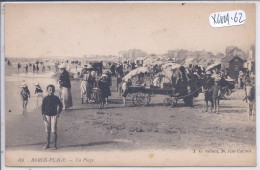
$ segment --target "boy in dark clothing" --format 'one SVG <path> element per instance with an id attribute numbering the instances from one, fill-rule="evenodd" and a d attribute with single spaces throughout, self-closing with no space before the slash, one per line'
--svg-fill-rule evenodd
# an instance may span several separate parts
<path id="1" fill-rule="evenodd" d="M 55 90 L 55 86 L 53 85 L 48 85 L 47 88 L 48 97 L 47 95 L 43 100 L 42 105 L 42 113 L 45 126 L 45 130 L 47 133 L 47 143 L 44 149 L 50 148 L 50 133 L 51 131 L 54 135 L 54 144 L 53 149 L 57 149 L 57 119 L 62 110 L 63 106 L 61 102 L 58 97 L 54 95 Z M 58 111 L 57 112 L 57 107 L 59 107 Z"/>

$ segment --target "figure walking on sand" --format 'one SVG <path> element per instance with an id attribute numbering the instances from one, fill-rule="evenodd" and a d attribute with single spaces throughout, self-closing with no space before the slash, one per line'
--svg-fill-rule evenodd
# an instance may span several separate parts
<path id="1" fill-rule="evenodd" d="M 53 133 L 54 139 L 54 144 L 53 149 L 57 149 L 57 137 L 58 139 L 57 132 L 57 120 L 62 110 L 63 106 L 61 102 L 58 97 L 54 95 L 55 90 L 55 86 L 53 85 L 49 85 L 48 84 L 47 89 L 48 96 L 47 96 L 43 99 L 42 106 L 42 114 L 45 126 L 45 131 L 47 134 L 47 143 L 45 147 L 44 145 L 44 149 L 46 149 L 50 148 L 50 142 L 51 132 Z"/>
<path id="2" fill-rule="evenodd" d="M 212 91 L 210 90 L 213 86 L 214 84 L 214 80 L 215 79 L 211 78 L 211 73 L 212 72 L 208 71 L 207 70 L 206 75 L 203 80 L 203 90 L 205 97 L 205 110 L 204 108 L 203 112 L 208 112 L 208 102 L 210 102 L 210 109 L 211 111 L 209 112 L 212 112 L 213 104 Z"/>
<path id="3" fill-rule="evenodd" d="M 28 102 L 28 98 L 30 98 L 30 92 L 26 83 L 24 81 L 21 86 L 22 88 L 21 93 L 20 91 L 21 98 L 23 102 L 23 114 L 26 114 L 26 111 Z"/>
<path id="4" fill-rule="evenodd" d="M 128 81 L 127 81 L 123 79 L 122 81 L 123 81 L 121 90 L 122 90 L 123 104 L 123 106 L 126 106 L 126 98 L 128 94 Z"/>
<path id="5" fill-rule="evenodd" d="M 85 65 L 83 70 L 82 71 L 82 81 L 80 86 L 81 92 L 81 103 L 84 104 L 84 103 L 88 104 L 90 101 L 92 90 L 92 84 L 90 82 L 91 75 L 92 74 L 88 73 L 87 68 L 89 68 Z"/>
<path id="6" fill-rule="evenodd" d="M 111 92 L 110 88 L 112 85 L 112 76 L 110 72 L 108 70 L 105 75 L 107 76 L 106 79 L 106 80 L 109 85 L 108 89 L 107 90 L 107 96 L 105 100 L 107 105 L 108 103 L 108 97 L 111 96 Z"/>
<path id="7" fill-rule="evenodd" d="M 61 89 L 62 95 L 62 99 L 63 109 L 65 110 L 73 106 L 72 99 L 71 88 L 71 84 L 69 74 L 67 70 L 66 72 L 66 66 L 65 64 L 61 64 L 59 67 L 60 71 L 61 69 L 61 74 L 59 78 L 59 84 Z"/>
<path id="8" fill-rule="evenodd" d="M 99 88 L 101 93 L 101 97 L 100 108 L 103 108 L 106 101 L 106 99 L 109 95 L 111 93 L 110 90 L 109 82 L 107 81 L 108 77 L 107 75 L 103 74 L 98 82 L 98 88 Z"/>
<path id="9" fill-rule="evenodd" d="M 219 115 L 219 110 L 220 94 L 220 88 L 219 83 L 220 79 L 216 79 L 214 80 L 215 82 L 213 86 L 210 91 L 212 91 L 212 96 L 214 109 L 214 113 L 216 113 L 216 110 Z"/>
<path id="10" fill-rule="evenodd" d="M 39 98 L 43 99 L 43 91 L 40 86 L 38 82 L 34 83 L 35 87 L 36 101 L 36 109 L 38 106 L 38 100 Z"/>

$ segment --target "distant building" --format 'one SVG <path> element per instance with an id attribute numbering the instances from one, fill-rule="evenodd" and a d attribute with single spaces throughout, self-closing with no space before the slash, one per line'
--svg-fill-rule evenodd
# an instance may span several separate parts
<path id="1" fill-rule="evenodd" d="M 167 54 L 166 54 L 169 58 L 174 59 L 172 58 L 177 58 L 178 56 L 178 51 L 176 50 L 168 50 Z"/>
<path id="2" fill-rule="evenodd" d="M 119 58 L 121 58 L 126 61 L 129 60 L 133 61 L 137 59 L 138 58 L 143 58 L 148 55 L 147 54 L 147 53 L 139 49 L 129 49 L 131 50 L 124 51 L 120 51 L 119 54 Z"/>
<path id="3" fill-rule="evenodd" d="M 225 71 L 228 68 L 230 70 L 229 75 L 231 78 L 237 80 L 239 72 L 239 71 L 243 69 L 244 61 L 242 58 L 236 55 L 235 56 L 231 55 L 224 57 L 221 61 L 221 69 Z"/>
<path id="4" fill-rule="evenodd" d="M 247 57 L 246 53 L 237 47 L 231 46 L 232 47 L 227 47 L 226 50 L 226 56 L 238 56 L 243 60 L 245 60 Z"/>
<path id="5" fill-rule="evenodd" d="M 128 58 L 128 52 L 126 51 L 120 51 L 119 54 L 119 58 L 121 58 L 123 60 L 127 60 Z"/>

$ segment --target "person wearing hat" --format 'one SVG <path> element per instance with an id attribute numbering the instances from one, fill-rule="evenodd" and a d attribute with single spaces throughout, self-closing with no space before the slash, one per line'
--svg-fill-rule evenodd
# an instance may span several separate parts
<path id="1" fill-rule="evenodd" d="M 210 100 L 210 107 L 212 113 L 213 102 L 212 93 L 213 92 L 209 90 L 213 87 L 214 83 L 214 79 L 211 76 L 211 72 L 209 71 L 207 71 L 205 77 L 203 78 L 203 82 L 202 91 L 204 92 L 205 98 L 205 110 L 204 108 L 203 112 L 208 112 L 208 103 Z"/>
<path id="2" fill-rule="evenodd" d="M 238 84 L 240 89 L 243 89 L 244 85 L 243 78 L 244 80 L 244 76 L 245 76 L 243 71 L 241 70 L 240 69 L 238 76 Z"/>
<path id="3" fill-rule="evenodd" d="M 108 76 L 104 74 L 103 74 L 98 82 L 98 87 L 100 90 L 101 95 L 100 98 L 101 96 L 100 108 L 103 108 L 106 101 L 106 97 L 107 99 L 110 94 L 111 96 L 110 88 L 109 84 L 107 78 L 108 80 Z"/>
<path id="4" fill-rule="evenodd" d="M 73 106 L 72 99 L 71 88 L 71 84 L 69 74 L 67 70 L 66 71 L 66 66 L 64 63 L 60 65 L 59 68 L 61 72 L 61 74 L 59 78 L 59 82 L 58 80 L 61 90 L 62 94 L 60 95 L 62 95 L 62 99 L 63 109 L 66 110 L 66 109 L 71 107 Z"/>
<path id="5" fill-rule="evenodd" d="M 87 104 L 89 103 L 91 99 L 92 89 L 93 88 L 92 83 L 92 78 L 91 74 L 87 71 L 86 70 L 82 72 L 82 81 L 80 86 L 81 92 L 81 102 L 82 104 L 86 103 Z"/>
<path id="6" fill-rule="evenodd" d="M 40 86 L 38 82 L 37 82 L 35 83 L 34 84 L 36 89 L 35 90 L 35 94 L 43 93 L 43 91 Z"/>
<path id="7" fill-rule="evenodd" d="M 21 88 L 22 88 L 20 93 L 21 97 L 21 99 L 23 102 L 23 114 L 25 114 L 27 107 L 28 102 L 28 98 L 30 98 L 30 92 L 26 83 L 24 81 L 21 86 Z"/>
<path id="8" fill-rule="evenodd" d="M 220 79 L 221 78 L 217 78 L 214 80 L 214 84 L 212 88 L 211 87 L 212 95 L 214 109 L 214 113 L 216 113 L 216 110 L 219 115 L 219 105 L 220 93 L 220 89 L 221 89 L 219 85 Z"/>
<path id="9" fill-rule="evenodd" d="M 106 104 L 108 104 L 108 97 L 111 96 L 111 92 L 110 88 L 112 85 L 112 73 L 111 75 L 110 71 L 106 71 L 105 75 L 108 77 L 106 79 L 109 85 L 108 94 L 106 98 Z"/>
<path id="10" fill-rule="evenodd" d="M 246 101 L 248 105 L 247 111 L 248 115 L 248 119 L 249 121 L 251 116 L 253 121 L 254 119 L 253 114 L 255 113 L 255 109 L 256 105 L 255 107 L 256 102 L 255 97 L 255 82 L 253 77 L 250 81 L 250 79 L 245 82 L 245 98 L 242 100 L 246 100 Z"/>
<path id="11" fill-rule="evenodd" d="M 42 98 L 43 100 L 43 89 L 42 91 L 41 87 L 37 81 L 35 84 L 34 82 L 35 88 L 35 93 L 37 98 L 36 99 L 36 109 L 38 106 L 38 98 Z"/>

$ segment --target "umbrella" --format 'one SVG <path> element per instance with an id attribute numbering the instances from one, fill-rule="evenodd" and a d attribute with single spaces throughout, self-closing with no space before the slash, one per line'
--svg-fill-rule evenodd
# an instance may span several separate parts
<path id="1" fill-rule="evenodd" d="M 140 67 L 138 68 L 137 68 L 131 71 L 125 76 L 123 78 L 124 81 L 128 81 L 129 80 L 133 77 L 139 74 L 144 73 L 151 73 L 152 72 L 150 68 L 148 67 Z"/>
<path id="2" fill-rule="evenodd" d="M 185 60 L 185 64 L 183 65 L 188 66 L 188 65 L 193 63 L 191 62 L 195 59 L 193 58 L 188 58 Z"/>
<path id="3" fill-rule="evenodd" d="M 221 65 L 221 62 L 216 62 L 216 63 L 209 65 L 206 69 L 206 71 L 210 70 Z"/>
<path id="4" fill-rule="evenodd" d="M 181 65 L 174 63 L 165 63 L 167 64 L 163 64 L 162 67 L 164 69 L 169 69 L 173 70 L 180 67 Z"/>
<path id="5" fill-rule="evenodd" d="M 151 64 L 153 65 L 157 65 L 155 64 L 160 65 L 165 64 L 165 62 L 161 61 L 156 61 Z"/>

